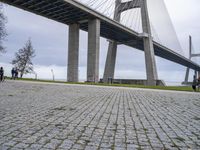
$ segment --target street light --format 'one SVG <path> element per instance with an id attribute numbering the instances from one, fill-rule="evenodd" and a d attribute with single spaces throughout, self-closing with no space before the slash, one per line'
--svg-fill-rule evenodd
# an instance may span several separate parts
<path id="1" fill-rule="evenodd" d="M 55 78 L 53 69 L 51 69 L 53 80 L 54 82 L 55 80 Z"/>
<path id="2" fill-rule="evenodd" d="M 32 73 L 35 75 L 35 80 L 37 80 L 37 73 L 35 72 Z"/>

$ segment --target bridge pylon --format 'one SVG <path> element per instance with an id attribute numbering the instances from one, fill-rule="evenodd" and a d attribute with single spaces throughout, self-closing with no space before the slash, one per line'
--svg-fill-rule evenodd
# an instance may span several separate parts
<path id="1" fill-rule="evenodd" d="M 200 57 L 200 53 L 198 54 L 193 54 L 192 51 L 192 38 L 193 37 L 189 36 L 189 57 L 190 61 L 193 57 Z M 189 82 L 189 75 L 190 69 L 188 66 L 186 70 L 185 81 L 184 80 L 183 84 L 188 84 Z M 194 74 L 196 78 L 199 77 L 200 77 L 200 72 L 199 72 L 195 70 L 194 69 Z"/>
<path id="2" fill-rule="evenodd" d="M 119 22 L 120 22 L 121 13 L 129 9 L 140 8 L 141 10 L 142 27 L 144 35 L 143 37 L 145 58 L 146 69 L 147 79 L 147 85 L 156 85 L 157 80 L 158 78 L 156 66 L 154 51 L 153 43 L 150 25 L 149 16 L 147 6 L 147 0 L 138 0 L 140 1 L 137 5 L 136 0 L 133 0 L 125 2 L 121 2 L 121 0 L 116 0 L 115 10 L 114 19 L 115 20 Z M 114 78 L 114 74 L 116 58 L 117 48 L 117 42 L 115 41 L 111 41 L 110 40 L 109 45 L 107 56 L 104 73 L 103 80 L 103 82 L 108 82 L 108 78 Z"/>
<path id="3" fill-rule="evenodd" d="M 105 67 L 103 78 L 103 82 L 107 83 L 108 82 L 108 78 L 114 78 L 114 74 L 116 61 L 117 47 L 117 41 L 115 41 L 111 40 L 110 42 L 109 40 L 109 43 L 107 55 Z M 115 21 L 120 22 L 121 14 L 120 10 L 119 9 L 121 4 L 121 0 L 116 0 L 115 2 L 115 6 L 114 19 Z"/>

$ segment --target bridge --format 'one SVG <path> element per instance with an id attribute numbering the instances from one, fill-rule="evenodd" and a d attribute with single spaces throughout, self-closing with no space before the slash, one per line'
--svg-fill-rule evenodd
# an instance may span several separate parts
<path id="1" fill-rule="evenodd" d="M 109 45 L 104 74 L 104 83 L 109 77 L 113 78 L 114 74 L 116 57 L 116 50 L 118 44 L 123 44 L 135 48 L 139 50 L 144 51 L 145 57 L 147 80 L 147 85 L 155 85 L 158 79 L 156 66 L 155 59 L 155 55 L 179 64 L 194 70 L 197 72 L 200 72 L 200 66 L 189 59 L 169 48 L 153 40 L 151 32 L 148 10 L 147 9 L 147 0 L 138 0 L 141 2 L 136 5 L 136 0 L 132 0 L 125 2 L 120 1 L 122 0 L 116 0 L 115 5 L 115 11 L 114 18 L 112 19 L 93 9 L 75 0 L 6 0 L 0 0 L 0 1 L 36 14 L 60 22 L 64 24 L 69 25 L 69 32 L 68 65 L 68 82 L 78 82 L 78 69 L 79 47 L 79 31 L 80 29 L 88 32 L 88 49 L 87 72 L 87 81 L 92 82 L 99 82 L 99 52 L 100 36 L 110 40 Z M 139 33 L 121 24 L 119 20 L 122 12 L 130 9 L 134 9 L 137 8 L 141 8 L 141 14 L 143 34 Z"/>
<path id="2" fill-rule="evenodd" d="M 192 38 L 193 37 L 189 36 L 189 58 L 190 60 L 195 57 L 200 57 L 200 53 L 195 53 L 195 55 L 192 51 L 193 49 Z M 189 66 L 186 70 L 185 81 L 181 84 L 190 84 L 188 81 L 189 77 L 189 73 L 190 69 Z M 195 71 L 194 76 L 197 77 L 198 75 L 197 76 L 197 71 Z"/>

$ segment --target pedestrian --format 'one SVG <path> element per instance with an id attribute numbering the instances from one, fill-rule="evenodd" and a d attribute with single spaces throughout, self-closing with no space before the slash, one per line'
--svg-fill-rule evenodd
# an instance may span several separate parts
<path id="1" fill-rule="evenodd" d="M 3 67 L 0 67 L 0 82 L 4 81 L 4 71 Z"/>
<path id="2" fill-rule="evenodd" d="M 15 79 L 15 70 L 16 69 L 12 68 L 11 73 L 12 76 L 11 79 Z"/>
<path id="3" fill-rule="evenodd" d="M 198 92 L 200 88 L 200 74 L 198 78 L 198 84 L 197 82 L 198 86 Z"/>
<path id="4" fill-rule="evenodd" d="M 16 67 L 15 72 L 15 79 L 18 78 L 18 69 Z"/>
<path id="5" fill-rule="evenodd" d="M 195 74 L 193 78 L 192 87 L 193 91 L 197 92 L 196 91 L 197 81 Z"/>

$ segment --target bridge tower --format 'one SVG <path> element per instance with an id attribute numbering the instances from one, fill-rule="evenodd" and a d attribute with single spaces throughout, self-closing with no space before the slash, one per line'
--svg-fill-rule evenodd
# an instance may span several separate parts
<path id="1" fill-rule="evenodd" d="M 192 54 L 192 38 L 193 37 L 189 36 L 189 57 L 190 61 L 193 57 L 200 57 L 200 54 Z M 185 82 L 184 80 L 183 84 L 188 84 L 189 83 L 188 78 L 189 80 L 189 76 L 190 68 L 188 68 L 186 69 Z M 194 72 L 194 73 L 196 77 L 199 76 L 200 76 L 200 72 L 197 73 L 196 69 Z"/>
<path id="2" fill-rule="evenodd" d="M 156 82 L 158 78 L 156 66 L 154 51 L 153 43 L 150 25 L 149 16 L 147 6 L 147 0 L 139 0 L 138 6 L 137 4 L 135 7 L 136 1 L 137 0 L 133 0 L 126 2 L 121 2 L 121 0 L 116 0 L 115 10 L 114 19 L 115 20 L 119 22 L 120 22 L 121 13 L 129 9 L 140 8 L 141 10 L 142 27 L 143 31 L 143 39 L 144 45 L 145 61 L 146 67 L 147 81 L 147 85 L 156 85 Z M 114 78 L 114 74 L 116 58 L 117 48 L 117 42 L 115 41 L 110 41 L 109 44 L 107 56 L 104 73 L 103 80 L 105 82 L 107 82 L 109 77 Z"/>

